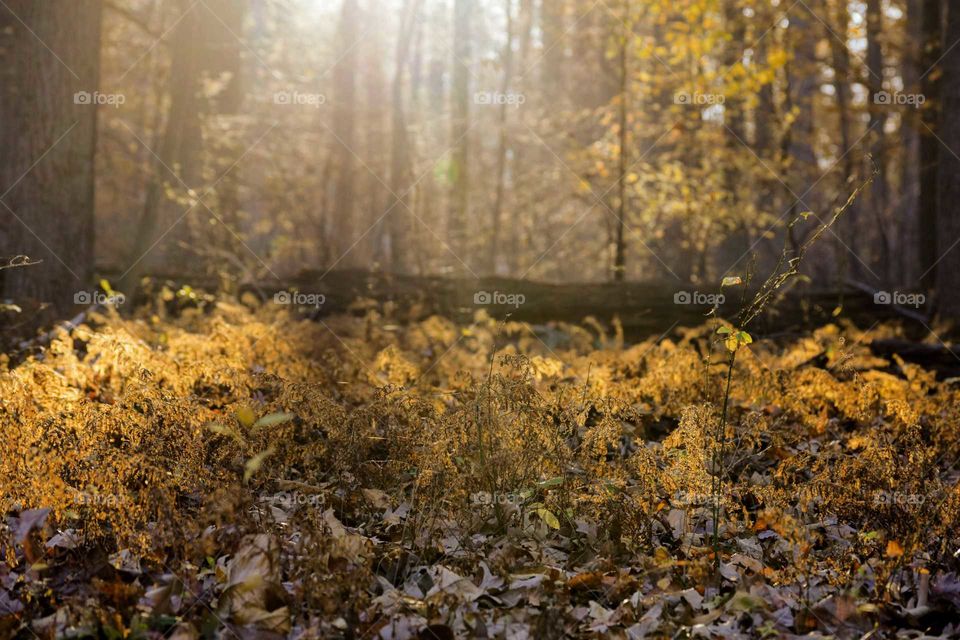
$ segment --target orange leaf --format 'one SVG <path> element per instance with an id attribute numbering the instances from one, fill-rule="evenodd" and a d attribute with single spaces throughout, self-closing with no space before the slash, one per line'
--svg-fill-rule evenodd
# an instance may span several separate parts
<path id="1" fill-rule="evenodd" d="M 890 540 L 887 545 L 886 550 L 886 556 L 890 558 L 894 558 L 902 556 L 904 552 L 904 550 L 900 543 L 895 540 Z"/>

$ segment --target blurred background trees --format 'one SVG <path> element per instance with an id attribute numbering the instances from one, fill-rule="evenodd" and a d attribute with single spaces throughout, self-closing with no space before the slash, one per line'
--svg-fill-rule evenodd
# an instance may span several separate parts
<path id="1" fill-rule="evenodd" d="M 804 0 L 800 2 L 710 0 L 106 0 L 98 41 L 99 2 L 86 0 L 69 5 L 11 2 L 0 13 L 4 66 L 2 121 L 5 155 L 2 174 L 5 190 L 76 120 L 78 128 L 3 200 L 43 237 L 66 234 L 78 241 L 46 249 L 22 229 L 5 235 L 4 254 L 27 253 L 46 262 L 91 251 L 88 229 L 95 209 L 97 271 L 131 283 L 145 273 L 213 274 L 247 278 L 352 268 L 421 274 L 496 275 L 560 281 L 653 280 L 714 283 L 726 274 L 743 274 L 755 254 L 760 269 L 803 241 L 874 170 L 873 185 L 817 249 L 811 275 L 838 288 L 850 279 L 875 289 L 940 290 L 940 308 L 957 313 L 960 225 L 956 208 L 960 169 L 957 111 L 960 55 L 959 9 L 939 0 Z M 95 208 L 84 202 L 93 131 L 92 110 L 62 99 L 83 88 L 123 99 L 98 105 Z M 80 25 L 82 33 L 60 34 L 59 23 Z M 15 275 L 3 295 L 23 292 Z M 96 50 L 101 52 L 102 74 L 96 82 Z M 80 264 L 70 266 L 82 278 L 90 274 Z M 8 213 L 3 229 L 18 227 Z M 56 57 L 78 71 L 79 82 Z"/>

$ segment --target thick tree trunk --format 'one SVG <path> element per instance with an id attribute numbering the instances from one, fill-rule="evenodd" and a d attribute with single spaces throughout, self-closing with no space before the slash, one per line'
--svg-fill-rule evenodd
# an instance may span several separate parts
<path id="1" fill-rule="evenodd" d="M 939 197 L 937 234 L 939 259 L 937 281 L 941 315 L 960 322 L 960 239 L 960 161 L 955 150 L 960 150 L 960 102 L 960 48 L 954 46 L 960 39 L 960 6 L 949 2 L 943 37 L 945 55 L 940 63 L 942 72 L 942 113 L 939 134 L 944 146 L 939 155 Z"/>
<path id="2" fill-rule="evenodd" d="M 169 0 L 179 21 L 169 34 L 171 45 L 171 59 L 168 83 L 169 104 L 159 147 L 155 156 L 148 152 L 151 168 L 145 195 L 144 205 L 129 259 L 129 266 L 121 283 L 123 290 L 131 294 L 135 290 L 141 275 L 157 257 L 155 245 L 169 229 L 172 237 L 189 243 L 189 214 L 197 215 L 196 206 L 186 211 L 167 214 L 167 187 L 182 191 L 184 182 L 190 188 L 198 187 L 198 154 L 202 147 L 201 106 L 199 94 L 201 74 L 201 12 L 206 10 L 185 0 Z"/>
<path id="3" fill-rule="evenodd" d="M 74 305 L 74 294 L 89 287 L 93 264 L 94 232 L 94 158 L 97 129 L 97 108 L 92 97 L 98 89 L 101 21 L 100 0 L 73 0 L 66 2 L 7 0 L 0 10 L 0 147 L 0 255 L 24 254 L 44 263 L 33 267 L 3 271 L 3 296 L 18 300 L 30 298 L 49 303 L 56 314 L 65 314 Z"/>

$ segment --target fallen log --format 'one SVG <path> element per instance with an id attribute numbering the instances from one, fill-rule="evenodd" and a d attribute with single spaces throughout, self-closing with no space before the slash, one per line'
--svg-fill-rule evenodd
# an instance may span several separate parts
<path id="1" fill-rule="evenodd" d="M 609 283 L 571 283 L 557 284 L 505 278 L 452 278 L 440 276 L 401 275 L 357 270 L 325 272 L 307 271 L 291 277 L 238 284 L 239 293 L 265 301 L 280 300 L 295 302 L 296 298 L 282 295 L 293 292 L 305 293 L 305 311 L 315 317 L 358 312 L 364 308 L 357 300 L 390 303 L 399 322 L 417 320 L 436 314 L 469 324 L 480 309 L 492 317 L 541 324 L 552 322 L 580 323 L 589 315 L 608 325 L 616 316 L 622 324 L 626 340 L 633 341 L 668 332 L 675 327 L 700 325 L 709 320 L 715 295 L 722 293 L 719 288 L 672 281 Z M 749 329 L 757 335 L 800 331 L 838 320 L 834 312 L 841 306 L 842 316 L 865 328 L 877 322 L 902 320 L 904 316 L 889 305 L 876 305 L 871 295 L 858 289 L 828 290 L 794 287 L 769 305 Z M 727 287 L 716 314 L 732 320 L 740 309 L 742 295 L 748 300 L 753 293 Z M 154 282 L 167 280 L 213 291 L 223 284 L 216 278 L 169 276 L 154 276 Z M 322 304 L 312 304 L 322 298 Z"/>
<path id="2" fill-rule="evenodd" d="M 871 352 L 878 356 L 890 359 L 895 355 L 906 361 L 936 372 L 941 377 L 960 377 L 960 345 L 935 345 L 899 339 L 874 340 L 870 344 Z"/>

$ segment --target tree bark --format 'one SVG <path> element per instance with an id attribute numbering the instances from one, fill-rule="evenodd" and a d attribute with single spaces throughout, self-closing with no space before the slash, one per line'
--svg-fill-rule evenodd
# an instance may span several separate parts
<path id="1" fill-rule="evenodd" d="M 877 236 L 880 252 L 878 261 L 885 283 L 890 280 L 889 268 L 891 263 L 890 244 L 886 227 L 886 219 L 889 200 L 889 190 L 887 172 L 886 128 L 888 104 L 878 99 L 883 89 L 884 64 L 882 43 L 883 33 L 883 18 L 880 0 L 867 0 L 867 62 L 870 118 L 869 123 L 870 132 L 868 136 L 871 151 L 878 173 L 870 187 L 868 207 L 875 217 Z"/>
<path id="2" fill-rule="evenodd" d="M 632 27 L 630 17 L 630 0 L 624 0 L 624 15 L 622 19 L 619 53 L 619 67 L 620 79 L 618 103 L 618 214 L 615 243 L 615 252 L 613 268 L 613 278 L 616 283 L 624 281 L 626 272 L 625 221 L 627 214 L 626 198 L 627 194 L 626 174 L 628 166 L 627 151 L 629 132 L 628 128 L 629 98 L 629 75 L 628 54 L 632 36 Z"/>
<path id="3" fill-rule="evenodd" d="M 936 67 L 942 52 L 941 34 L 943 6 L 940 0 L 923 0 L 922 15 L 922 65 L 921 88 L 926 100 L 921 112 L 920 145 L 919 226 L 919 245 L 918 250 L 920 258 L 921 284 L 926 291 L 932 291 L 936 284 L 937 238 L 937 217 L 940 143 L 936 137 L 941 112 L 940 97 L 940 72 Z"/>
<path id="4" fill-rule="evenodd" d="M 33 299 L 48 303 L 56 315 L 67 314 L 74 304 L 74 294 L 89 286 L 93 267 L 94 233 L 94 160 L 97 131 L 97 108 L 92 97 L 99 85 L 102 6 L 100 0 L 72 0 L 68 2 L 37 2 L 33 0 L 8 0 L 0 9 L 0 108 L 0 252 L 6 255 L 25 254 L 44 263 L 26 268 L 1 271 L 3 296 L 16 300 Z"/>
<path id="5" fill-rule="evenodd" d="M 128 261 L 129 267 L 121 282 L 121 288 L 129 295 L 133 294 L 141 275 L 151 265 L 150 254 L 161 233 L 161 223 L 182 228 L 172 230 L 173 236 L 189 242 L 187 215 L 195 214 L 199 204 L 187 211 L 177 212 L 173 218 L 165 215 L 168 185 L 177 190 L 182 189 L 181 182 L 192 188 L 197 186 L 197 155 L 201 144 L 200 99 L 199 94 L 201 71 L 201 18 L 198 12 L 205 10 L 185 0 L 169 0 L 179 20 L 171 32 L 171 58 L 168 83 L 169 104 L 159 147 L 154 155 L 148 152 L 151 167 L 141 217 Z"/>
<path id="6" fill-rule="evenodd" d="M 467 228 L 469 213 L 469 190 L 470 180 L 469 165 L 470 91 L 469 64 L 471 53 L 471 18 L 473 11 L 473 0 L 454 0 L 453 86 L 452 105 L 453 110 L 451 140 L 453 148 L 451 168 L 452 176 L 450 211 L 448 223 L 448 234 L 456 272 L 463 272 L 463 263 L 467 258 Z"/>
<path id="7" fill-rule="evenodd" d="M 939 135 L 943 142 L 939 157 L 939 168 L 938 187 L 939 197 L 937 237 L 939 258 L 937 284 L 941 315 L 954 320 L 960 320 L 960 244 L 960 159 L 956 154 L 960 147 L 960 120 L 957 116 L 960 111 L 960 48 L 954 46 L 960 39 L 960 7 L 953 3 L 948 3 L 943 39 L 945 55 L 940 62 L 942 73 L 942 113 Z"/>
<path id="8" fill-rule="evenodd" d="M 355 201 L 355 183 L 357 143 L 356 127 L 358 62 L 359 10 L 356 0 L 343 0 L 337 41 L 340 58 L 334 67 L 333 74 L 334 93 L 332 129 L 335 135 L 333 140 L 335 164 L 334 200 L 332 218 L 332 242 L 336 259 L 343 258 L 343 264 L 348 265 L 355 263 L 349 253 L 352 243 L 354 214 L 356 210 Z"/>
<path id="9" fill-rule="evenodd" d="M 405 112 L 404 73 L 408 63 L 411 41 L 419 13 L 422 0 L 407 0 L 404 7 L 403 22 L 398 39 L 391 93 L 392 97 L 392 126 L 390 188 L 393 193 L 389 214 L 391 272 L 403 273 L 407 267 L 404 252 L 407 240 L 403 221 L 411 217 L 407 200 L 411 180 L 408 150 L 408 138 Z"/>
<path id="10" fill-rule="evenodd" d="M 496 190 L 492 214 L 490 243 L 488 249 L 487 273 L 496 275 L 498 268 L 498 259 L 500 252 L 501 230 L 501 221 L 506 189 L 507 167 L 507 155 L 509 147 L 508 126 L 509 105 L 505 99 L 500 106 L 499 115 L 499 135 L 497 152 L 496 179 Z M 514 40 L 513 17 L 513 0 L 505 0 L 506 26 L 506 39 L 501 57 L 503 69 L 502 74 L 501 93 L 505 95 L 509 92 L 513 71 L 513 48 Z"/>

